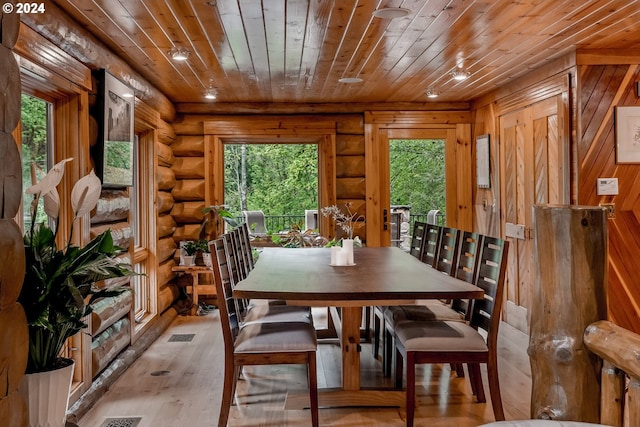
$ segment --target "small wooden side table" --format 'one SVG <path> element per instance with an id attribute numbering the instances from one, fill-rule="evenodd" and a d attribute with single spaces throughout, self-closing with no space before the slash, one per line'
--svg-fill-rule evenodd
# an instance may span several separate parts
<path id="1" fill-rule="evenodd" d="M 210 267 L 197 265 L 191 266 L 185 266 L 180 265 L 172 267 L 172 271 L 191 275 L 192 279 L 192 285 L 186 287 L 187 293 L 192 295 L 193 305 L 191 312 L 193 316 L 197 313 L 199 295 L 216 295 L 216 290 L 215 283 L 213 283 L 213 272 Z M 200 284 L 199 277 L 200 274 L 207 274 L 211 275 L 211 282 L 204 284 Z"/>

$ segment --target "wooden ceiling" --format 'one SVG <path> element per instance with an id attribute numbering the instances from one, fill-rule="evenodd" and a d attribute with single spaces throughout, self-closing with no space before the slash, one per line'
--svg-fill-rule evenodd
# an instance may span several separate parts
<path id="1" fill-rule="evenodd" d="M 632 0 L 252 0 L 53 0 L 56 4 L 102 41 L 175 103 L 207 102 L 202 95 L 209 86 L 216 90 L 218 103 L 273 103 L 428 102 L 425 91 L 430 88 L 441 93 L 438 102 L 459 102 L 474 99 L 575 49 L 639 49 L 640 42 L 640 2 Z M 382 7 L 407 8 L 410 15 L 397 19 L 380 19 L 371 14 Z M 186 62 L 176 63 L 168 53 L 175 47 L 188 49 L 190 54 Z M 470 78 L 462 82 L 454 81 L 449 73 L 458 68 L 470 72 Z M 360 77 L 362 83 L 348 84 L 337 82 L 342 77 Z"/>

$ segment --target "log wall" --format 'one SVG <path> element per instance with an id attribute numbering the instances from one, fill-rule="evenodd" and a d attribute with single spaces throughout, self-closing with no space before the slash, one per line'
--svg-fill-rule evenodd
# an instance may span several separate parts
<path id="1" fill-rule="evenodd" d="M 241 136 L 244 132 L 254 138 L 253 143 L 270 143 L 268 135 L 273 135 L 271 140 L 284 137 L 275 135 L 279 132 L 286 132 L 287 126 L 297 123 L 301 143 L 317 143 L 318 138 L 327 137 L 327 126 L 330 126 L 330 143 L 335 145 L 335 156 L 330 154 L 326 156 L 326 165 L 320 165 L 319 174 L 324 170 L 336 171 L 330 181 L 335 181 L 335 195 L 330 196 L 335 202 L 322 204 L 336 203 L 340 206 L 351 202 L 351 211 L 365 217 L 365 184 L 364 161 L 365 155 L 364 132 L 364 114 L 345 114 L 341 115 L 319 114 L 310 119 L 292 117 L 286 121 L 291 122 L 273 129 L 269 127 L 270 120 L 278 120 L 268 115 L 257 116 L 248 126 L 245 120 L 248 116 L 230 116 L 223 121 L 220 116 L 198 115 L 179 115 L 174 125 L 177 137 L 171 147 L 176 160 L 171 169 L 171 173 L 165 172 L 165 181 L 176 180 L 171 193 L 176 202 L 171 211 L 176 227 L 173 237 L 175 241 L 198 238 L 203 217 L 201 210 L 204 206 L 217 203 L 208 192 L 216 184 L 209 181 L 219 174 L 207 175 L 205 134 Z M 364 220 L 355 227 L 354 234 L 366 240 Z"/>
<path id="2" fill-rule="evenodd" d="M 0 260 L 0 425 L 7 426 L 23 427 L 27 425 L 27 412 L 24 400 L 17 391 L 26 368 L 28 351 L 28 331 L 26 318 L 23 308 L 17 301 L 22 285 L 25 269 L 25 256 L 21 230 L 13 219 L 18 213 L 20 208 L 22 184 L 20 180 L 21 174 L 20 154 L 13 133 L 19 122 L 21 83 L 17 63 L 12 51 L 19 34 L 19 15 L 0 13 L 0 251 L 3 255 Z"/>

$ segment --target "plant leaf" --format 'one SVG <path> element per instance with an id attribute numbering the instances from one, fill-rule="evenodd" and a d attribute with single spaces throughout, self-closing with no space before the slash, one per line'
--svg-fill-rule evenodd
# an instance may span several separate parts
<path id="1" fill-rule="evenodd" d="M 96 205 L 100 196 L 101 190 L 101 182 L 92 169 L 91 172 L 76 182 L 71 193 L 71 202 L 73 211 L 77 217 L 78 217 L 90 212 Z"/>
<path id="2" fill-rule="evenodd" d="M 58 219 L 60 204 L 60 199 L 59 194 L 55 186 L 52 190 L 42 196 L 44 201 L 44 210 L 46 214 L 54 220 L 54 221 Z"/>
<path id="3" fill-rule="evenodd" d="M 25 191 L 28 194 L 45 194 L 47 193 L 57 186 L 60 182 L 64 173 L 65 164 L 68 162 L 73 160 L 73 158 L 68 158 L 61 161 L 54 165 L 40 182 L 27 188 Z"/>

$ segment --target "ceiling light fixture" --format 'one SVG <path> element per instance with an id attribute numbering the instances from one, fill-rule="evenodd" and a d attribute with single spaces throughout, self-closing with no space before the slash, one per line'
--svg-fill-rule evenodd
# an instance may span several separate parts
<path id="1" fill-rule="evenodd" d="M 394 19 L 404 17 L 410 14 L 412 10 L 405 8 L 394 8 L 388 7 L 390 8 L 386 8 L 378 9 L 373 12 L 373 16 L 378 18 L 385 19 Z"/>
<path id="2" fill-rule="evenodd" d="M 363 79 L 358 77 L 344 77 L 337 80 L 341 83 L 345 83 L 350 84 L 359 83 L 363 81 Z"/>
<path id="3" fill-rule="evenodd" d="M 208 88 L 205 92 L 204 97 L 209 100 L 213 100 L 217 98 L 217 95 L 215 89 L 211 88 Z"/>
<path id="4" fill-rule="evenodd" d="M 173 48 L 168 52 L 172 59 L 176 61 L 186 61 L 190 53 L 189 49 Z"/>
<path id="5" fill-rule="evenodd" d="M 425 93 L 428 98 L 436 98 L 438 97 L 440 93 L 438 91 L 431 89 L 427 89 Z"/>
<path id="6" fill-rule="evenodd" d="M 467 71 L 459 70 L 455 70 L 451 72 L 451 75 L 454 80 L 461 81 L 465 80 L 470 77 L 471 74 Z"/>

